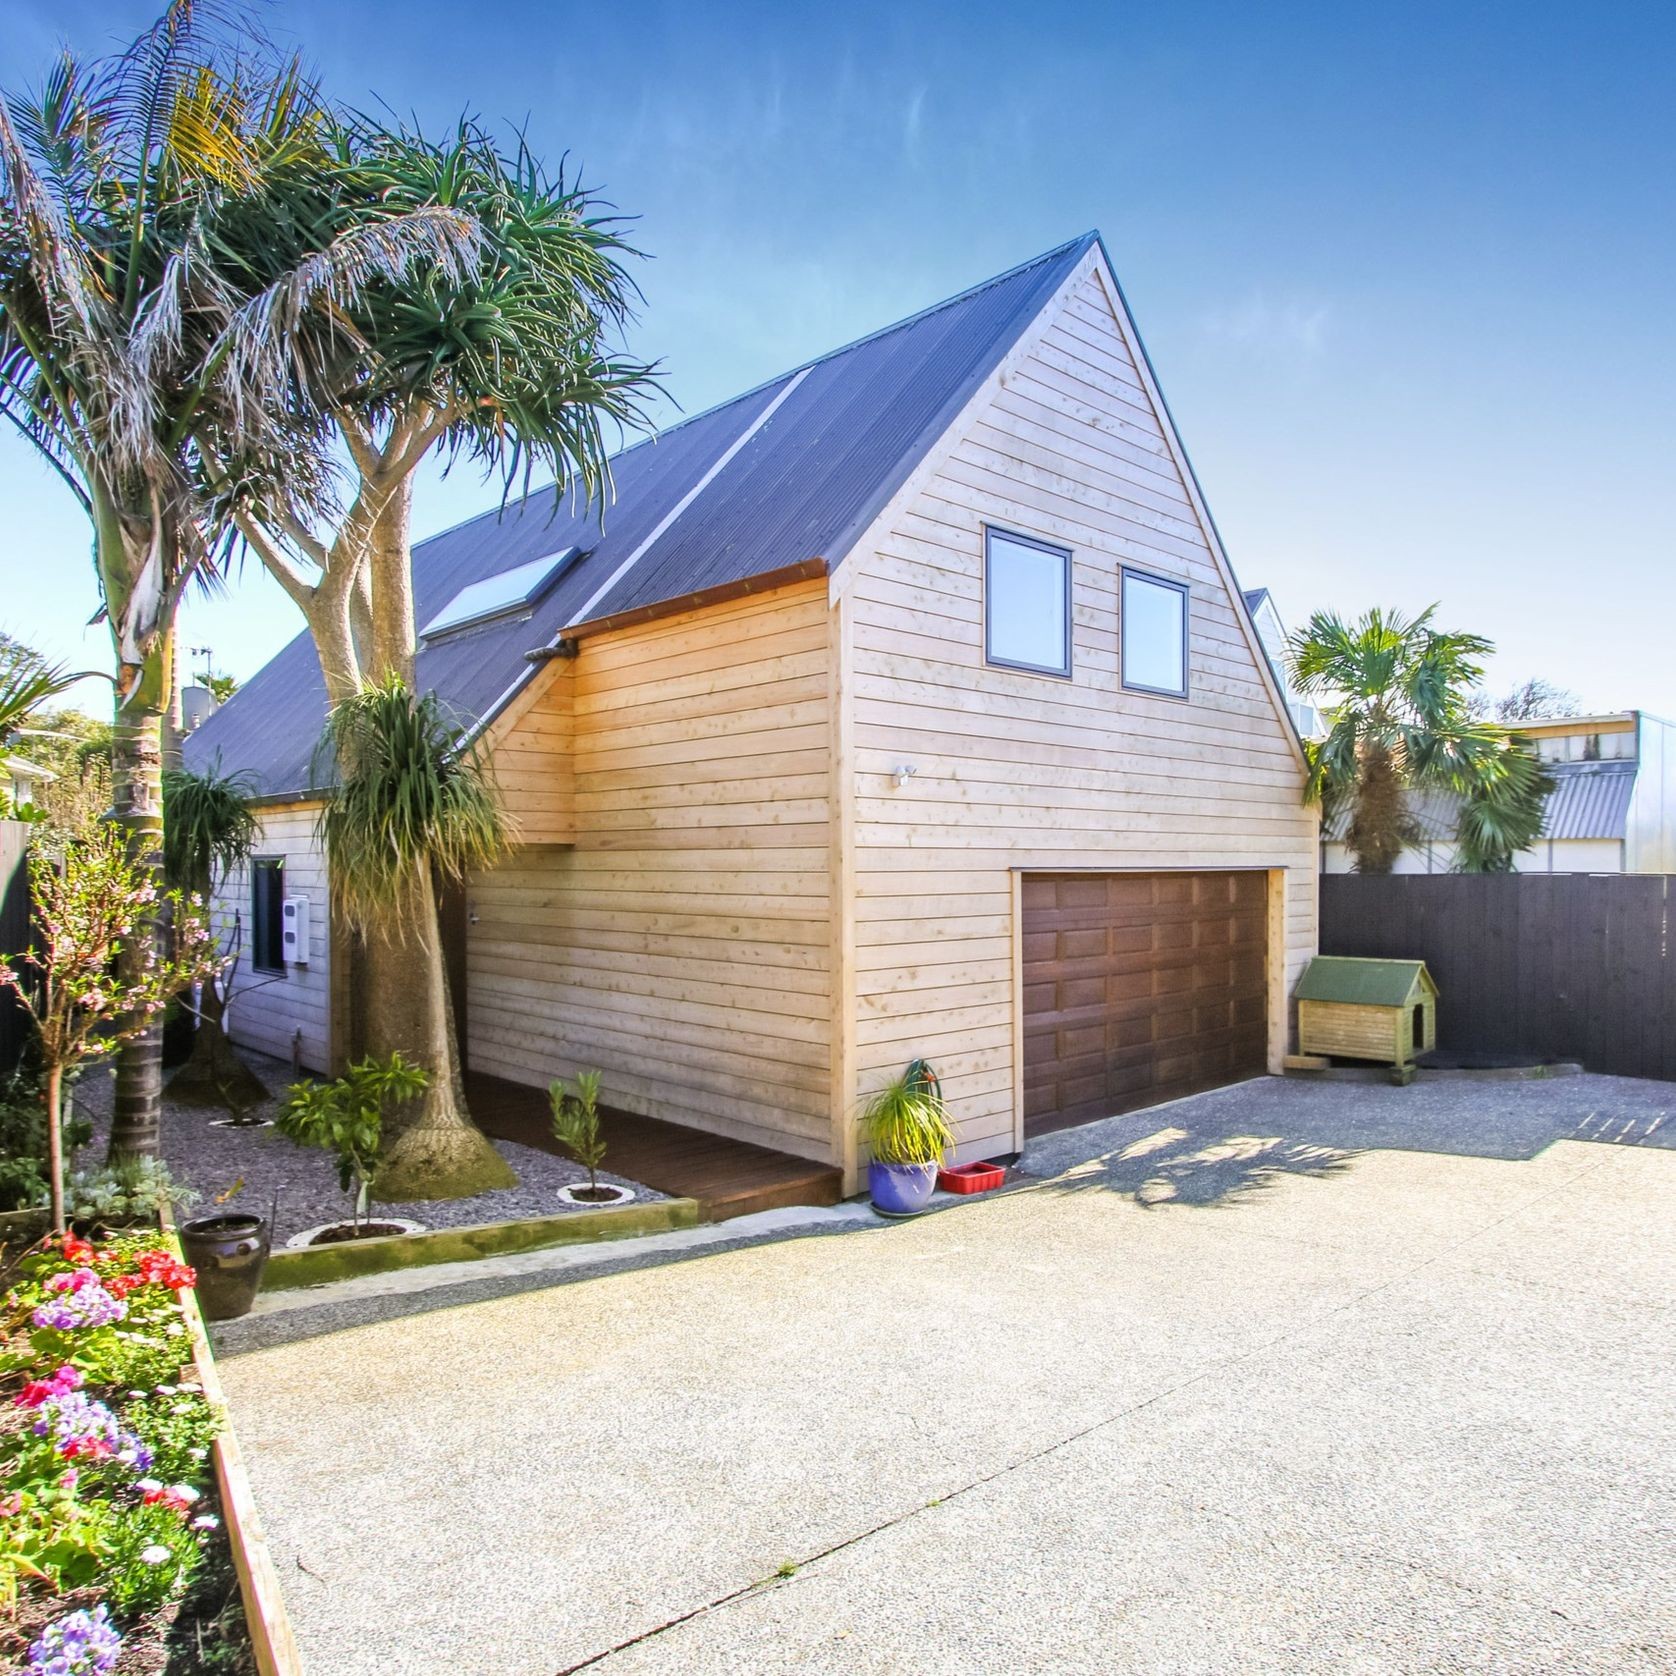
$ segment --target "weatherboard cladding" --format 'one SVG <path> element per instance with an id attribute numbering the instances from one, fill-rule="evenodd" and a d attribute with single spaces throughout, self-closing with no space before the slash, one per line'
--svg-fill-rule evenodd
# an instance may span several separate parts
<path id="1" fill-rule="evenodd" d="M 1091 233 L 909 319 L 873 334 L 622 452 L 613 459 L 614 496 L 601 521 L 598 509 L 538 492 L 418 544 L 413 551 L 416 621 L 425 622 L 465 585 L 573 544 L 583 551 L 527 616 L 498 621 L 420 647 L 416 677 L 468 725 L 484 719 L 531 668 L 524 654 L 583 624 L 640 611 L 819 561 L 834 569 L 1097 240 Z M 246 770 L 263 797 L 297 793 L 322 782 L 313 758 L 326 709 L 324 687 L 310 640 L 304 633 L 288 645 L 187 741 L 188 763 Z M 779 406 L 600 599 L 593 597 L 741 437 L 783 396 Z"/>

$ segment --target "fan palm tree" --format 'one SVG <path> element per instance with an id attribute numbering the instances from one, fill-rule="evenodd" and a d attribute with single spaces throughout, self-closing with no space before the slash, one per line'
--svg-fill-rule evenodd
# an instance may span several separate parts
<path id="1" fill-rule="evenodd" d="M 437 879 L 456 881 L 496 860 L 506 840 L 498 798 L 481 757 L 449 722 L 434 694 L 418 696 L 393 673 L 333 707 L 323 742 L 340 766 L 320 819 L 335 907 L 366 942 L 368 970 L 384 974 L 364 989 L 365 1030 L 378 1055 L 392 1052 L 437 1065 L 453 1086 L 440 1088 L 434 1075 L 381 1160 L 378 1195 L 391 1201 L 466 1195 L 515 1184 L 512 1171 L 467 1116 L 457 1059 L 438 1046 L 452 1042 L 452 1017 L 434 892 Z"/>
<path id="2" fill-rule="evenodd" d="M 218 760 L 199 773 L 177 768 L 163 773 L 165 875 L 171 888 L 208 903 L 216 886 L 249 858 L 260 829 L 249 801 L 249 781 L 244 775 L 223 773 Z M 207 977 L 201 985 L 197 1024 L 190 1056 L 169 1082 L 170 1094 L 180 1100 L 220 1104 L 237 1113 L 265 1098 L 266 1088 L 233 1049 L 222 1025 L 226 1001 L 222 986 L 225 973 Z M 235 963 L 239 953 L 236 940 L 230 956 Z"/>
<path id="3" fill-rule="evenodd" d="M 1318 612 L 1292 639 L 1288 650 L 1298 693 L 1318 700 L 1331 726 L 1325 739 L 1310 743 L 1306 800 L 1322 802 L 1328 816 L 1348 805 L 1347 845 L 1362 872 L 1388 873 L 1415 832 L 1408 792 L 1431 787 L 1452 792 L 1462 801 L 1458 857 L 1465 870 L 1504 871 L 1539 832 L 1549 780 L 1524 742 L 1504 728 L 1472 717 L 1469 697 L 1482 678 L 1481 658 L 1493 648 L 1484 637 L 1434 628 L 1435 605 L 1411 620 L 1398 612 L 1375 609 L 1351 623 L 1330 612 Z"/>
<path id="4" fill-rule="evenodd" d="M 441 142 L 356 121 L 336 130 L 332 172 L 302 186 L 282 224 L 299 243 L 324 239 L 369 200 L 411 214 L 446 209 L 468 218 L 480 237 L 478 260 L 463 272 L 435 263 L 378 287 L 294 335 L 287 358 L 274 357 L 265 381 L 287 384 L 289 413 L 309 416 L 326 448 L 338 439 L 354 470 L 341 509 L 297 495 L 250 493 L 237 501 L 239 531 L 307 618 L 333 707 L 350 706 L 334 740 L 347 787 L 362 772 L 353 755 L 367 741 L 361 695 L 413 691 L 416 653 L 410 525 L 413 477 L 427 455 L 466 456 L 501 478 L 505 493 L 537 468 L 553 476 L 555 493 L 603 499 L 609 487 L 607 427 L 637 424 L 653 384 L 653 369 L 613 353 L 610 342 L 627 320 L 635 294 L 621 230 L 588 190 L 544 171 L 521 140 L 508 155 L 469 120 Z M 436 1003 L 444 987 L 432 870 L 448 866 L 447 846 L 427 855 L 416 826 L 406 881 L 362 903 L 361 988 L 369 998 L 367 1049 L 380 1057 L 397 1050 L 430 1073 L 429 1092 L 412 1127 L 448 1126 L 460 1157 L 468 1144 L 451 1010 Z M 299 259 L 265 224 L 252 227 L 248 258 L 253 267 Z M 423 1191 L 434 1196 L 457 1190 L 439 1164 Z M 416 1183 L 416 1153 L 398 1142 L 393 1158 Z M 466 1176 L 499 1160 L 481 1141 Z M 334 879 L 334 889 L 354 895 L 353 881 Z"/>
<path id="5" fill-rule="evenodd" d="M 0 412 L 55 469 L 92 523 L 96 577 L 113 644 L 116 689 L 112 763 L 114 819 L 126 830 L 132 858 L 155 875 L 161 868 L 163 721 L 172 697 L 173 627 L 178 603 L 192 582 L 215 578 L 230 547 L 225 501 L 202 492 L 207 474 L 225 489 L 228 469 L 205 474 L 201 438 L 237 424 L 241 441 L 233 477 L 250 491 L 279 479 L 304 484 L 318 474 L 311 436 L 263 401 L 256 382 L 288 323 L 325 298 L 341 306 L 366 289 L 374 273 L 397 279 L 421 252 L 443 272 L 476 249 L 466 220 L 448 211 L 369 207 L 288 270 L 263 274 L 260 287 L 225 257 L 222 220 L 248 221 L 278 204 L 281 182 L 315 168 L 321 156 L 321 112 L 294 67 L 271 59 L 241 14 L 206 0 L 171 0 L 156 23 L 116 56 L 85 64 L 66 55 L 35 97 L 0 97 Z M 161 1090 L 160 1031 L 137 1036 L 119 1057 L 113 1151 L 156 1152 Z M 162 927 L 126 941 L 123 958 L 138 968 L 157 954 Z"/>

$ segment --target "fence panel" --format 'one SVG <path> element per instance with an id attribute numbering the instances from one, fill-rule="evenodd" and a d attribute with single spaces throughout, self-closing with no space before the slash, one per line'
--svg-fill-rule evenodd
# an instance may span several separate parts
<path id="1" fill-rule="evenodd" d="M 1377 875 L 1347 874 L 1321 877 L 1321 950 L 1322 954 L 1425 959 L 1440 988 L 1439 1047 L 1449 1052 L 1576 1059 L 1593 1071 L 1676 1081 L 1676 954 L 1671 941 L 1676 875 Z"/>
<path id="2" fill-rule="evenodd" d="M 23 952 L 31 940 L 31 915 L 26 860 L 29 826 L 21 822 L 0 819 L 0 954 Z M 29 1025 L 26 1013 L 10 992 L 0 992 L 0 1076 L 9 1075 L 20 1059 L 28 1038 Z"/>

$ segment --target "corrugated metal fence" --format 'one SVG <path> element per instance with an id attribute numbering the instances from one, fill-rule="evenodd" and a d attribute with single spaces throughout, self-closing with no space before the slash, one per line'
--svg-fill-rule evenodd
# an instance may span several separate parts
<path id="1" fill-rule="evenodd" d="M 18 954 L 29 945 L 31 934 L 31 918 L 26 859 L 30 827 L 25 823 L 0 819 L 0 954 Z M 8 990 L 0 993 L 0 1076 L 8 1075 L 15 1067 L 27 1041 L 29 1026 L 25 1011 Z"/>
<path id="2" fill-rule="evenodd" d="M 1440 987 L 1439 1048 L 1457 1053 L 1562 1058 L 1602 1073 L 1676 1080 L 1676 951 L 1672 947 L 1676 875 L 1371 875 L 1349 874 L 1321 878 L 1321 953 L 1335 955 L 1424 959 Z"/>

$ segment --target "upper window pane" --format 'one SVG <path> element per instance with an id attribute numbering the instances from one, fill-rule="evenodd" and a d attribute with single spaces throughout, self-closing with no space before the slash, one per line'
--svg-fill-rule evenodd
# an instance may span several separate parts
<path id="1" fill-rule="evenodd" d="M 1122 576 L 1121 623 L 1121 677 L 1123 686 L 1173 696 L 1187 696 L 1187 591 L 1183 586 L 1124 569 Z"/>
<path id="2" fill-rule="evenodd" d="M 986 576 L 985 581 L 986 657 L 989 662 L 1066 676 L 1071 672 L 1069 617 L 1070 553 L 992 530 L 986 532 Z"/>

